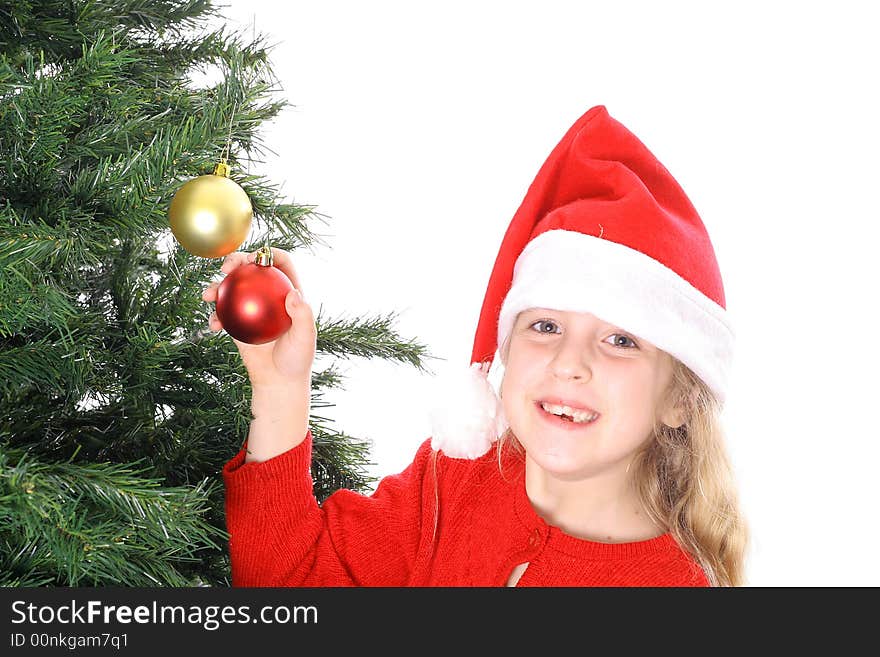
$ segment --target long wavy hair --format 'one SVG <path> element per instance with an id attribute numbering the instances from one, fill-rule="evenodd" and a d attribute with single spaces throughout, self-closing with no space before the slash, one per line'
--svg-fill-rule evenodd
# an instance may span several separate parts
<path id="1" fill-rule="evenodd" d="M 740 509 L 731 463 L 726 451 L 720 404 L 705 384 L 684 364 L 672 356 L 673 366 L 672 378 L 654 420 L 653 434 L 636 455 L 629 468 L 636 491 L 652 520 L 671 534 L 680 546 L 689 553 L 702 568 L 711 586 L 740 586 L 745 584 L 745 559 L 749 538 L 748 527 Z M 665 403 L 684 411 L 685 423 L 673 429 L 658 420 Z M 498 457 L 508 440 L 518 452 L 524 449 L 509 428 L 498 441 Z"/>
<path id="2" fill-rule="evenodd" d="M 745 583 L 745 558 L 749 538 L 747 524 L 741 512 L 732 466 L 725 446 L 726 438 L 721 419 L 721 406 L 707 386 L 684 364 L 673 357 L 673 376 L 663 403 L 672 404 L 684 410 L 685 423 L 674 429 L 655 419 L 652 437 L 637 455 L 631 467 L 634 482 L 640 497 L 652 519 L 666 526 L 677 542 L 693 556 L 703 568 L 710 582 L 716 586 L 739 586 Z"/>

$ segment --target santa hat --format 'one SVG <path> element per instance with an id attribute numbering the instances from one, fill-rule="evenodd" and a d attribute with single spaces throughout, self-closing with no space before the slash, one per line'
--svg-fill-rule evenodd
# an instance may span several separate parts
<path id="1" fill-rule="evenodd" d="M 493 362 L 500 363 L 499 353 L 519 312 L 534 307 L 591 313 L 638 336 L 685 363 L 706 384 L 723 405 L 734 340 L 715 254 L 704 224 L 682 188 L 643 143 L 600 105 L 589 110 L 573 124 L 543 164 L 506 231 L 488 283 L 476 331 L 470 366 L 460 377 L 446 377 L 432 416 L 432 447 L 456 458 L 474 458 L 484 454 L 507 427 L 497 393 L 488 379 Z"/>

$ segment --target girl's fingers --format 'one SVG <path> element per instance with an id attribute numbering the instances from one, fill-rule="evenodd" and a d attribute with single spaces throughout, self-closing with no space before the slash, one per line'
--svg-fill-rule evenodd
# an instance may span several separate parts
<path id="1" fill-rule="evenodd" d="M 294 266 L 292 257 L 289 252 L 275 247 L 271 247 L 273 260 L 273 265 L 280 269 L 291 281 L 296 289 L 304 295 L 301 283 Z M 251 255 L 248 260 L 253 263 L 253 256 Z"/>
<path id="2" fill-rule="evenodd" d="M 220 268 L 223 275 L 217 280 L 208 285 L 208 287 L 203 290 L 202 297 L 205 302 L 211 303 L 216 302 L 217 296 L 217 290 L 222 282 L 224 276 L 230 273 L 239 266 L 248 262 L 249 256 L 251 263 L 253 260 L 252 255 L 244 252 L 234 252 L 225 256 Z"/>
<path id="3" fill-rule="evenodd" d="M 209 316 L 208 327 L 211 332 L 216 332 L 222 329 L 222 325 L 215 311 Z"/>
<path id="4" fill-rule="evenodd" d="M 302 291 L 302 285 L 294 266 L 292 257 L 289 252 L 279 248 L 271 247 L 272 252 L 273 264 L 288 276 L 296 289 Z M 225 257 L 220 269 L 224 274 L 228 274 L 241 264 L 253 263 L 257 252 L 233 252 Z"/>
<path id="5" fill-rule="evenodd" d="M 289 252 L 279 248 L 272 247 L 272 253 L 273 265 L 282 271 L 291 281 L 302 296 L 302 286 L 297 273 L 293 264 L 293 260 Z M 254 262 L 257 252 L 232 252 L 225 257 L 220 268 L 222 273 L 227 275 L 241 265 Z M 202 299 L 208 303 L 216 302 L 218 289 L 223 278 L 208 285 L 202 292 Z M 209 330 L 218 331 L 222 329 L 222 325 L 214 311 L 209 319 Z"/>
<path id="6" fill-rule="evenodd" d="M 243 252 L 233 252 L 225 257 L 220 269 L 223 273 L 228 274 L 237 267 L 248 262 L 248 261 L 253 262 L 253 258 L 250 254 Z"/>
<path id="7" fill-rule="evenodd" d="M 217 291 L 219 287 L 219 283 L 213 283 L 203 290 L 202 297 L 204 301 L 209 303 L 216 302 L 217 296 Z"/>

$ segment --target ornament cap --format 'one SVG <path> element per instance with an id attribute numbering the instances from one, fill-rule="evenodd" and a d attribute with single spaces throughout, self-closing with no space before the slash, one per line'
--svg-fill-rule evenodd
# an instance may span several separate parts
<path id="1" fill-rule="evenodd" d="M 256 265 L 265 266 L 273 266 L 273 259 L 271 249 L 267 246 L 263 246 L 256 252 L 254 261 Z"/>
<path id="2" fill-rule="evenodd" d="M 223 159 L 216 163 L 212 174 L 219 176 L 228 177 L 231 171 L 231 168 L 228 164 L 225 159 Z"/>

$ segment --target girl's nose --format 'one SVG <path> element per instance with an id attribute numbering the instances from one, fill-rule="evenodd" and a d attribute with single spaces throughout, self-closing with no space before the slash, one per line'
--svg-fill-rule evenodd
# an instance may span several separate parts
<path id="1" fill-rule="evenodd" d="M 589 380 L 592 376 L 592 372 L 589 355 L 583 345 L 577 345 L 572 342 L 562 341 L 556 353 L 550 364 L 551 371 L 555 377 L 561 380 Z"/>

